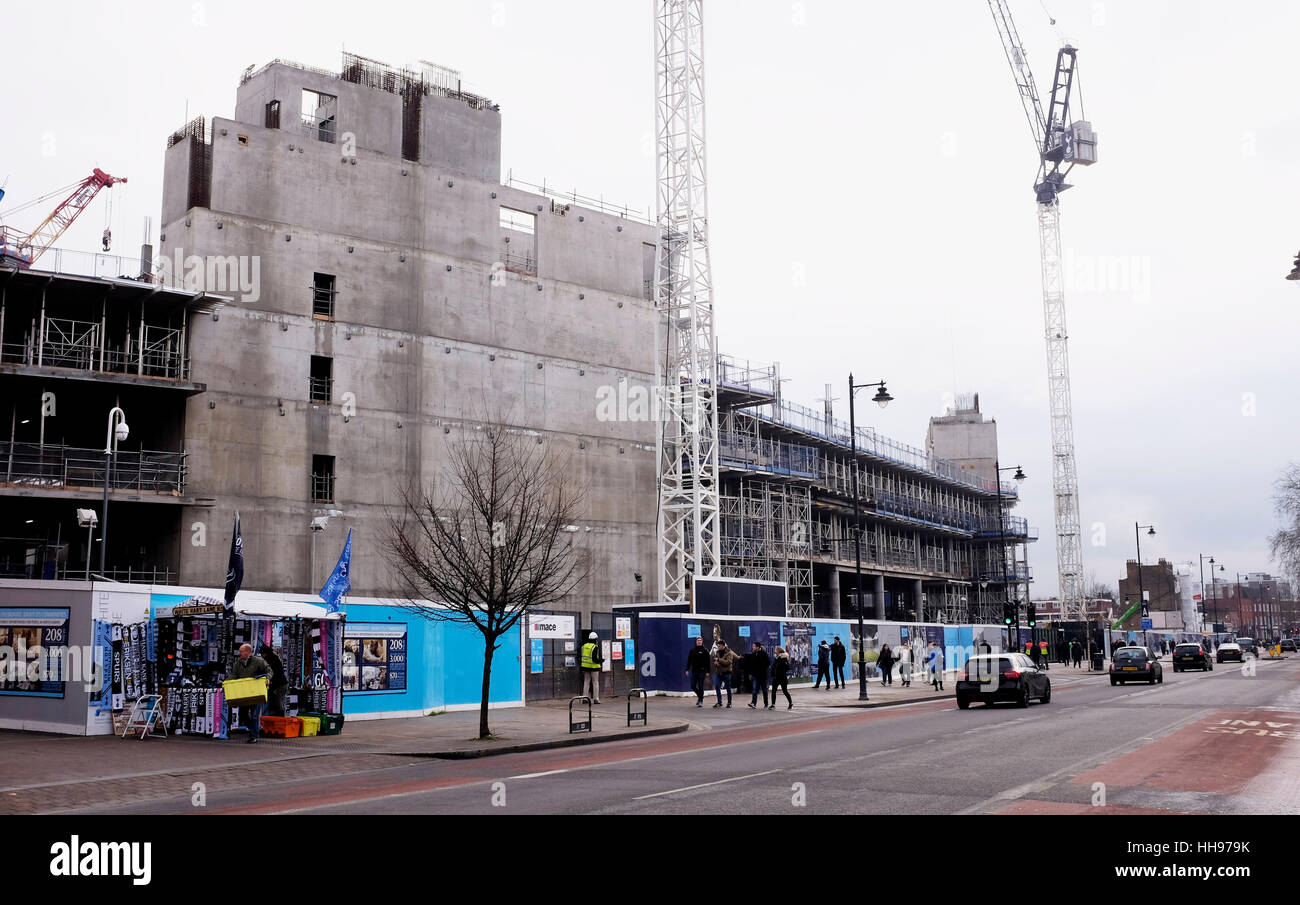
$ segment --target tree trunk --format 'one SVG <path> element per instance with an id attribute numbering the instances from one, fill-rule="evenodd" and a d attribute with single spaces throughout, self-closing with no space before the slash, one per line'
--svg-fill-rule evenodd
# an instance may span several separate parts
<path id="1" fill-rule="evenodd" d="M 481 695 L 479 731 L 479 739 L 489 738 L 490 734 L 488 719 L 491 669 L 495 646 L 492 640 L 485 637 L 485 651 Z"/>

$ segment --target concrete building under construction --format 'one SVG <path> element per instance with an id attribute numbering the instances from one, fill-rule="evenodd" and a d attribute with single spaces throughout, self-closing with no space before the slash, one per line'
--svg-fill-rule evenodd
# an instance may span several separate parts
<path id="1" fill-rule="evenodd" d="M 112 401 L 125 409 L 133 431 L 119 453 L 166 508 L 131 499 L 107 549 L 109 576 L 197 586 L 221 584 L 234 514 L 242 517 L 248 589 L 301 593 L 319 589 L 352 528 L 354 594 L 380 597 L 391 591 L 379 544 L 401 487 L 436 482 L 448 449 L 498 418 L 563 450 L 589 494 L 575 540 L 593 555 L 591 579 L 563 609 L 608 615 L 614 604 L 657 600 L 656 441 L 654 414 L 625 404 L 630 390 L 654 388 L 656 225 L 630 211 L 501 179 L 501 112 L 487 99 L 462 91 L 456 73 L 427 64 L 397 69 L 347 53 L 337 74 L 281 60 L 243 74 L 232 118 L 195 119 L 167 142 L 159 254 L 132 291 L 88 278 L 90 289 L 11 274 L 0 297 L 0 387 L 13 386 L 8 454 L 21 463 L 34 434 L 42 380 L 62 380 L 89 427 L 67 438 L 71 454 L 95 449 L 95 427 Z M 722 574 L 784 582 L 790 617 L 849 618 L 861 600 L 867 618 L 998 623 L 1004 599 L 1026 599 L 1030 577 L 1023 550 L 1036 534 L 1011 511 L 1018 499 L 1015 485 L 998 483 L 996 424 L 979 413 L 978 397 L 964 398 L 929 425 L 926 450 L 899 443 L 858 425 L 856 472 L 845 420 L 782 398 L 778 368 L 724 356 L 717 361 Z M 84 481 L 48 474 L 0 476 L 0 494 L 33 498 L 6 512 L 0 534 L 16 541 L 8 575 L 63 578 L 89 566 L 90 549 L 65 551 L 53 571 L 33 567 L 29 549 L 67 542 L 77 527 L 71 499 L 92 499 L 104 475 L 91 464 Z M 73 362 L 58 348 L 99 345 L 62 339 L 62 321 L 89 321 L 100 296 L 106 351 Z M 857 596 L 851 485 L 856 473 L 861 510 L 862 598 Z"/>

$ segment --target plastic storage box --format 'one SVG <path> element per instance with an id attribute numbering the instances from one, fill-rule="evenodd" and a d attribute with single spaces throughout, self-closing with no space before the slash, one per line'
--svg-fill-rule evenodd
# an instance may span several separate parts
<path id="1" fill-rule="evenodd" d="M 302 715 L 298 718 L 301 722 L 301 737 L 317 736 L 321 723 L 320 717 L 308 715 Z"/>
<path id="2" fill-rule="evenodd" d="M 256 704 L 265 703 L 267 699 L 267 680 L 263 678 L 228 679 L 222 683 L 225 701 L 232 706 L 245 706 Z"/>
<path id="3" fill-rule="evenodd" d="M 298 717 L 287 717 L 263 716 L 260 722 L 261 732 L 271 737 L 292 738 L 300 737 L 302 730 L 302 720 Z"/>

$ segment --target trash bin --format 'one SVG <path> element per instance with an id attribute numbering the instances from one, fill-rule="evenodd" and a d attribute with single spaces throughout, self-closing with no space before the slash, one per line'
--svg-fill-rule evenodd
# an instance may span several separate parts
<path id="1" fill-rule="evenodd" d="M 1093 653 L 1091 663 L 1091 669 L 1094 671 L 1103 671 L 1105 661 L 1103 652 L 1098 651 Z"/>

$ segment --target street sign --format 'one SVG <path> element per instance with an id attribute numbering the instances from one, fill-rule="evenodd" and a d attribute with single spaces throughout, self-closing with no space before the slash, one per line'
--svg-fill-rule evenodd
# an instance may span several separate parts
<path id="1" fill-rule="evenodd" d="M 1145 630 L 1149 630 L 1153 628 L 1153 623 L 1152 619 L 1148 618 L 1141 618 L 1141 629 Z"/>

